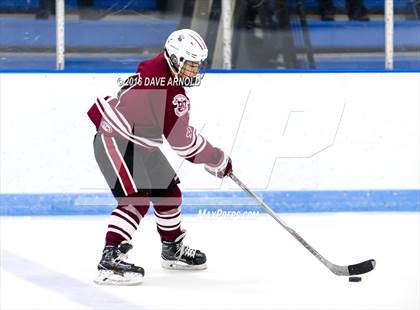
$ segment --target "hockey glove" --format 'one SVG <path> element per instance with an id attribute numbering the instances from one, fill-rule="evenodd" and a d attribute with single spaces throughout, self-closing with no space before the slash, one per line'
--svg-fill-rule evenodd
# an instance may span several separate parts
<path id="1" fill-rule="evenodd" d="M 210 164 L 206 164 L 205 166 L 205 170 L 211 174 L 219 178 L 223 178 L 232 172 L 232 162 L 230 158 L 230 157 L 223 153 L 222 152 L 223 155 L 221 159 L 218 164 L 214 165 Z"/>

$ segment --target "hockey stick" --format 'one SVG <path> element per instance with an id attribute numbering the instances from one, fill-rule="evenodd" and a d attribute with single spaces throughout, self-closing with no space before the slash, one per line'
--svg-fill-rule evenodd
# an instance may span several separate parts
<path id="1" fill-rule="evenodd" d="M 358 275 L 366 273 L 374 269 L 376 264 L 375 260 L 371 259 L 357 264 L 352 265 L 344 266 L 337 265 L 332 263 L 325 258 L 319 253 L 300 236 L 296 231 L 291 228 L 282 220 L 277 216 L 273 210 L 269 207 L 253 192 L 249 189 L 232 173 L 228 174 L 232 180 L 240 187 L 251 196 L 259 203 L 261 207 L 265 209 L 270 216 L 272 217 L 298 241 L 311 253 L 332 272 L 336 275 L 343 276 Z"/>

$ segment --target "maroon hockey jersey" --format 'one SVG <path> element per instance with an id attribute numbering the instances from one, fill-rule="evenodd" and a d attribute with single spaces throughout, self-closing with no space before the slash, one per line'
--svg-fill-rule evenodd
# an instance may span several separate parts
<path id="1" fill-rule="evenodd" d="M 189 99 L 186 95 L 184 89 L 172 75 L 163 53 L 159 53 L 156 57 L 139 64 L 136 75 L 127 79 L 124 85 L 116 97 L 98 98 L 89 110 L 88 115 L 100 133 L 126 140 L 152 151 L 163 144 L 163 136 L 177 154 L 193 163 L 203 163 L 213 165 L 217 165 L 224 155 L 220 149 L 214 147 L 193 127 L 189 123 L 189 114 L 191 107 Z"/>

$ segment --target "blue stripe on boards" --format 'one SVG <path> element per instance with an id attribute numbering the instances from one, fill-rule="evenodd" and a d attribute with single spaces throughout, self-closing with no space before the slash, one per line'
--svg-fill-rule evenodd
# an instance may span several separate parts
<path id="1" fill-rule="evenodd" d="M 321 212 L 355 212 L 378 211 L 420 211 L 420 190 L 359 190 L 355 191 L 261 191 L 257 193 L 274 211 L 288 213 Z M 63 194 L 0 194 L 0 215 L 6 216 L 33 215 L 101 215 L 110 214 L 115 207 L 115 199 L 108 193 L 87 194 L 83 193 L 65 193 Z M 197 192 L 183 192 L 183 214 L 199 214 L 205 209 L 209 211 L 221 209 L 225 211 L 263 211 L 245 192 L 235 191 L 197 191 Z"/>

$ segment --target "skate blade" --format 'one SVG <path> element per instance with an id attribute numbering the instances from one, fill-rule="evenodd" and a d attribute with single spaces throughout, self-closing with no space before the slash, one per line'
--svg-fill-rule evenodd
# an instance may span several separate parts
<path id="1" fill-rule="evenodd" d="M 164 269 L 175 270 L 202 270 L 207 269 L 207 265 L 205 263 L 200 265 L 189 265 L 185 263 L 179 261 L 175 261 L 166 260 L 162 261 L 162 266 Z"/>
<path id="2" fill-rule="evenodd" d="M 130 272 L 126 272 L 122 275 L 114 273 L 113 271 L 107 270 L 101 270 L 99 271 L 98 272 L 98 276 L 94 279 L 94 283 L 98 284 L 99 285 L 107 285 L 128 286 L 139 285 L 143 280 L 143 275 L 139 273 Z"/>

